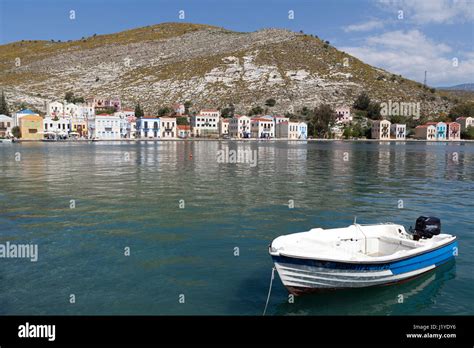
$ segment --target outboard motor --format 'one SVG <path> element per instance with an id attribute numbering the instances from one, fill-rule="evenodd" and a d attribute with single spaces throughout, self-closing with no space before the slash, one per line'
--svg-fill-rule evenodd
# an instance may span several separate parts
<path id="1" fill-rule="evenodd" d="M 439 218 L 435 217 L 430 217 L 420 216 L 416 221 L 415 228 L 414 230 L 410 228 L 410 230 L 413 234 L 413 239 L 415 240 L 432 238 L 435 235 L 439 235 L 441 231 L 441 222 Z"/>

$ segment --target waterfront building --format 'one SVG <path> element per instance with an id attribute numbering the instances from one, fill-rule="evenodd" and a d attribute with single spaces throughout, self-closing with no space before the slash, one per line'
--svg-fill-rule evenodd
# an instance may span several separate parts
<path id="1" fill-rule="evenodd" d="M 460 140 L 461 130 L 461 124 L 457 122 L 448 122 L 447 125 L 447 139 L 450 140 L 457 141 L 455 140 Z"/>
<path id="2" fill-rule="evenodd" d="M 291 139 L 295 140 L 298 139 L 298 128 L 299 124 L 300 123 L 296 122 L 284 121 L 286 122 L 280 122 L 276 125 L 275 130 L 275 137 L 278 138 Z"/>
<path id="3" fill-rule="evenodd" d="M 406 138 L 406 124 L 392 124 L 390 128 L 390 135 L 392 139 L 401 140 L 405 140 Z"/>
<path id="4" fill-rule="evenodd" d="M 45 136 L 51 135 L 56 138 L 60 137 L 62 138 L 66 138 L 71 130 L 71 118 L 67 117 L 50 116 L 46 116 L 43 120 L 43 124 L 44 134 Z"/>
<path id="5" fill-rule="evenodd" d="M 306 122 L 301 122 L 298 122 L 297 134 L 299 140 L 300 139 L 306 140 L 308 135 L 308 127 Z"/>
<path id="6" fill-rule="evenodd" d="M 425 125 L 420 125 L 415 128 L 415 133 L 414 137 L 417 139 L 428 140 L 436 140 L 436 127 L 433 125 L 423 124 Z"/>
<path id="7" fill-rule="evenodd" d="M 120 117 L 110 114 L 103 113 L 96 115 L 95 120 L 94 131 L 92 135 L 94 138 L 108 140 L 113 140 L 120 139 Z"/>
<path id="8" fill-rule="evenodd" d="M 13 127 L 13 121 L 12 117 L 2 114 L 0 114 L 0 137 L 12 137 L 12 135 L 11 131 Z"/>
<path id="9" fill-rule="evenodd" d="M 389 140 L 390 138 L 390 129 L 391 125 L 390 121 L 386 120 L 378 120 L 373 122 L 371 133 L 371 138 L 374 139 L 385 140 Z"/>
<path id="10" fill-rule="evenodd" d="M 461 131 L 465 131 L 468 127 L 474 127 L 474 118 L 472 117 L 459 117 L 455 120 L 461 125 Z"/>
<path id="11" fill-rule="evenodd" d="M 160 138 L 160 118 L 157 116 L 144 116 L 144 117 L 136 119 L 136 132 L 137 138 L 155 139 Z"/>
<path id="12" fill-rule="evenodd" d="M 24 109 L 22 110 L 17 112 L 12 115 L 13 123 L 13 127 L 18 126 L 20 126 L 20 121 L 22 117 L 30 115 L 34 115 L 38 116 L 40 115 L 36 113 L 29 109 Z"/>
<path id="13" fill-rule="evenodd" d="M 229 130 L 230 118 L 222 118 L 221 116 L 219 123 L 219 134 L 220 136 L 229 135 Z"/>
<path id="14" fill-rule="evenodd" d="M 218 136 L 219 132 L 219 124 L 220 112 L 216 110 L 210 109 L 201 110 L 199 114 L 191 116 L 191 127 L 192 135 L 196 137 L 207 136 Z"/>
<path id="15" fill-rule="evenodd" d="M 241 115 L 235 115 L 234 117 L 230 119 L 229 126 L 229 136 L 232 138 L 250 138 L 251 134 L 251 121 L 250 117 Z"/>
<path id="16" fill-rule="evenodd" d="M 43 137 L 43 118 L 37 114 L 30 114 L 22 116 L 19 120 L 19 126 L 21 134 L 21 138 L 27 140 L 41 140 Z"/>
<path id="17" fill-rule="evenodd" d="M 177 125 L 177 129 L 178 135 L 177 133 L 178 138 L 183 138 L 181 139 L 189 138 L 191 134 L 191 129 L 190 125 Z"/>
<path id="18" fill-rule="evenodd" d="M 81 108 L 77 105 L 72 103 L 68 103 L 64 105 L 64 109 L 63 116 L 66 116 L 75 117 L 79 116 L 79 108 Z"/>
<path id="19" fill-rule="evenodd" d="M 447 138 L 447 124 L 443 122 L 428 122 L 425 124 L 435 126 L 436 130 L 436 140 L 446 140 Z"/>
<path id="20" fill-rule="evenodd" d="M 177 127 L 176 118 L 174 117 L 161 117 L 160 120 L 161 124 L 160 126 L 160 130 L 161 134 L 160 135 L 162 139 L 173 139 L 177 137 Z"/>
<path id="21" fill-rule="evenodd" d="M 251 137 L 254 138 L 274 138 L 275 136 L 275 124 L 273 119 L 266 118 L 260 117 L 256 117 L 251 119 Z"/>

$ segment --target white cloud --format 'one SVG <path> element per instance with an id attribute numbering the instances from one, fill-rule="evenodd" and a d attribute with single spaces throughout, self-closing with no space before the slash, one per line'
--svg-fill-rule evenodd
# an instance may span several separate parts
<path id="1" fill-rule="evenodd" d="M 366 22 L 355 24 L 344 27 L 344 31 L 347 32 L 358 32 L 369 31 L 375 29 L 379 29 L 383 27 L 383 22 L 376 20 L 371 20 Z"/>
<path id="2" fill-rule="evenodd" d="M 468 82 L 472 81 L 474 69 L 474 52 L 467 52 L 461 56 L 453 54 L 451 49 L 448 45 L 441 43 L 437 43 L 431 40 L 418 30 L 411 30 L 407 31 L 394 31 L 368 37 L 365 42 L 361 47 L 340 47 L 340 49 L 349 53 L 369 64 L 386 69 L 390 72 L 403 75 L 405 77 L 422 82 L 424 77 L 424 71 L 428 70 L 428 84 L 436 86 L 441 85 L 448 85 Z M 458 66 L 454 66 L 453 61 L 454 56 L 458 58 Z"/>
<path id="3" fill-rule="evenodd" d="M 472 0 L 378 0 L 381 7 L 389 11 L 392 11 L 397 14 L 399 10 L 404 11 L 404 19 L 420 24 L 435 23 L 449 23 L 470 21 L 474 20 L 474 4 Z"/>

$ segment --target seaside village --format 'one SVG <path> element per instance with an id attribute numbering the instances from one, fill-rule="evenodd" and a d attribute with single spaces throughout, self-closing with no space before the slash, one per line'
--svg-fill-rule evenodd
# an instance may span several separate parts
<path id="1" fill-rule="evenodd" d="M 275 138 L 295 140 L 303 140 L 308 138 L 308 124 L 300 121 L 291 121 L 287 116 L 261 115 L 256 116 L 234 115 L 228 119 L 223 117 L 218 109 L 204 109 L 195 114 L 188 115 L 184 104 L 175 104 L 166 116 L 156 116 L 144 115 L 138 118 L 134 109 L 122 108 L 120 98 L 107 99 L 92 97 L 80 103 L 54 101 L 45 103 L 46 114 L 42 115 L 29 109 L 18 111 L 10 116 L 0 115 L 0 137 L 11 138 L 15 136 L 14 128 L 20 129 L 16 136 L 23 140 L 53 140 L 76 139 L 102 140 L 139 139 L 184 139 L 192 137 L 197 138 L 230 138 L 234 139 L 253 138 Z M 459 140 L 461 131 L 467 127 L 474 126 L 474 117 L 461 117 L 454 122 L 430 122 L 416 127 L 414 138 L 424 140 Z M 406 136 L 406 124 L 392 124 L 387 120 L 377 120 L 372 124 L 371 138 L 382 140 L 404 140 Z M 352 122 L 351 107 L 343 106 L 335 109 L 336 121 L 331 130 L 336 138 L 342 138 L 343 126 Z"/>

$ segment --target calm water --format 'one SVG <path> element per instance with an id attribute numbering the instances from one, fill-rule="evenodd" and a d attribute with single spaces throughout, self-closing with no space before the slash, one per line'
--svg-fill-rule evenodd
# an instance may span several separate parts
<path id="1" fill-rule="evenodd" d="M 387 287 L 325 293 L 296 298 L 295 303 L 288 303 L 288 294 L 276 276 L 267 313 L 285 315 L 369 314 L 474 314 L 474 144 L 368 143 L 202 142 L 55 144 L 0 144 L 0 243 L 38 243 L 40 259 L 36 263 L 23 259 L 0 259 L 0 314 L 179 314 L 260 315 L 265 305 L 272 265 L 267 249 L 269 242 L 278 235 L 302 231 L 318 226 L 328 228 L 349 225 L 356 214 L 359 223 L 398 222 L 408 227 L 420 215 L 429 214 L 442 218 L 443 230 L 459 236 L 460 254 L 455 261 L 408 283 Z M 258 165 L 216 163 L 216 151 L 223 148 L 257 150 Z M 70 293 L 76 295 L 76 304 L 69 304 Z M 124 247 L 130 247 L 131 256 L 124 256 Z M 397 303 L 399 294 L 404 294 L 404 304 Z M 179 294 L 184 294 L 185 303 L 179 303 Z M 288 207 L 289 199 L 294 201 L 294 210 Z M 180 200 L 184 200 L 184 209 L 179 208 Z M 403 201 L 403 209 L 398 208 L 399 200 Z M 77 207 L 70 209 L 71 199 Z M 234 256 L 236 246 L 241 255 Z"/>

